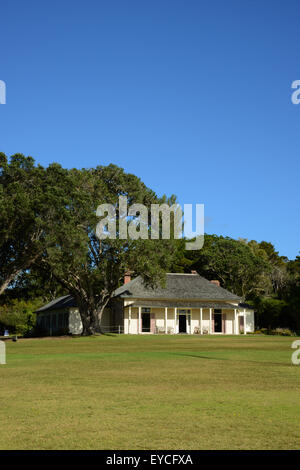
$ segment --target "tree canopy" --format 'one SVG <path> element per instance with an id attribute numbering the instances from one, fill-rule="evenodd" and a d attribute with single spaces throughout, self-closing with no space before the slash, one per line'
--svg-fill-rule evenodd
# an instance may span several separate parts
<path id="1" fill-rule="evenodd" d="M 110 165 L 106 167 L 101 166 L 88 170 L 72 170 L 69 174 L 68 188 L 70 200 L 67 217 L 52 226 L 47 235 L 47 249 L 39 264 L 44 270 L 52 272 L 54 276 L 76 300 L 80 312 L 84 330 L 84 334 L 90 334 L 100 331 L 101 318 L 105 307 L 124 278 L 126 271 L 131 271 L 133 275 L 142 275 L 145 282 L 152 285 L 163 282 L 165 273 L 171 265 L 177 251 L 177 246 L 174 240 L 160 240 L 159 244 L 155 240 L 133 239 L 99 239 L 96 235 L 95 228 L 98 221 L 96 214 L 97 207 L 101 204 L 109 203 L 117 207 L 118 199 L 120 195 L 128 197 L 128 204 L 140 203 L 148 207 L 153 203 L 162 202 L 153 191 L 146 187 L 139 178 L 114 165 Z M 152 229 L 149 222 L 148 230 Z"/>
<path id="2" fill-rule="evenodd" d="M 66 202 L 63 188 L 66 171 L 56 164 L 50 165 L 46 170 L 41 165 L 36 166 L 33 158 L 18 154 L 11 157 L 9 162 L 5 155 L 1 152 L 0 157 L 0 296 L 7 287 L 18 278 L 21 273 L 39 261 L 45 249 L 46 234 L 48 229 L 59 217 L 63 219 Z"/>

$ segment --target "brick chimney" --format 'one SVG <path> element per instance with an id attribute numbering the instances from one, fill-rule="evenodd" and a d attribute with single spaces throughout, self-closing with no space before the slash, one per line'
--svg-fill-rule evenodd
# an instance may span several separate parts
<path id="1" fill-rule="evenodd" d="M 131 272 L 129 271 L 125 273 L 124 278 L 124 284 L 126 284 L 130 282 L 131 280 Z"/>
<path id="2" fill-rule="evenodd" d="M 220 281 L 218 280 L 211 280 L 210 282 L 218 286 L 220 286 Z"/>
<path id="3" fill-rule="evenodd" d="M 197 271 L 195 270 L 191 270 L 191 274 L 197 274 Z"/>

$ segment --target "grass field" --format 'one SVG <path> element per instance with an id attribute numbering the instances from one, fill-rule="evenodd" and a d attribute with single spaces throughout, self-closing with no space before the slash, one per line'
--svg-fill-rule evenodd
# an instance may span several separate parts
<path id="1" fill-rule="evenodd" d="M 0 365 L 0 449 L 219 449 L 300 449 L 300 366 L 291 365 L 291 343 L 296 338 L 256 336 L 211 337 L 207 336 L 121 336 L 104 336 L 106 337 L 26 339 L 7 343 L 7 365 Z"/>

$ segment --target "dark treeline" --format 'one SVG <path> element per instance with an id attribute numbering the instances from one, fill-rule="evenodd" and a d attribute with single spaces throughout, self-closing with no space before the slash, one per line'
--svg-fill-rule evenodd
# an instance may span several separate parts
<path id="1" fill-rule="evenodd" d="M 115 289 L 122 283 L 125 272 L 130 270 L 133 276 L 141 274 L 148 285 L 164 283 L 164 272 L 190 272 L 191 268 L 208 279 L 218 279 L 222 285 L 256 307 L 256 327 L 272 329 L 280 326 L 300 333 L 300 256 L 292 261 L 278 254 L 271 243 L 232 239 L 215 235 L 205 235 L 204 248 L 196 251 L 184 251 L 184 240 L 127 240 L 113 239 L 99 240 L 95 235 L 95 228 L 98 221 L 96 210 L 101 203 L 113 203 L 116 207 L 120 195 L 127 196 L 129 205 L 141 203 L 148 207 L 153 203 L 172 205 L 176 200 L 175 196 L 160 198 L 137 177 L 114 165 L 100 166 L 90 169 L 65 169 L 55 163 L 46 168 L 35 164 L 33 158 L 18 154 L 8 159 L 4 154 L 0 154 L 0 335 L 5 327 L 24 335 L 33 328 L 35 323 L 34 309 L 61 295 L 70 294 L 77 300 L 86 336 L 100 331 L 101 316 Z M 149 234 L 152 225 L 149 220 Z"/>

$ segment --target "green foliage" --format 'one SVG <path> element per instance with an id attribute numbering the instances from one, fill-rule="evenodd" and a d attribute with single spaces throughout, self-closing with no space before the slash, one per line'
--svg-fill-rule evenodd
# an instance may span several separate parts
<path id="1" fill-rule="evenodd" d="M 199 251 L 193 251 L 185 253 L 185 258 L 183 262 L 187 271 L 194 268 L 200 274 L 210 280 L 214 279 L 219 280 L 222 286 L 242 297 L 247 298 L 251 298 L 262 293 L 264 289 L 264 283 L 263 276 L 268 269 L 268 265 L 265 261 L 254 254 L 248 245 L 238 240 L 220 236 L 206 234 L 203 248 Z M 186 260 L 190 261 L 188 264 Z"/>
<path id="2" fill-rule="evenodd" d="M 178 272 L 182 271 L 189 272 L 193 269 L 208 279 L 220 280 L 221 286 L 233 292 L 249 302 L 254 303 L 256 312 L 256 324 L 269 330 L 278 327 L 290 328 L 294 331 L 300 332 L 300 259 L 299 255 L 294 261 L 289 261 L 286 257 L 280 256 L 271 243 L 263 241 L 259 243 L 254 240 L 239 239 L 237 240 L 227 237 L 206 234 L 203 248 L 199 251 L 185 252 L 181 243 L 179 252 L 180 258 L 173 267 L 173 270 Z"/>
<path id="3" fill-rule="evenodd" d="M 263 297 L 256 300 L 255 305 L 257 313 L 257 326 L 262 325 L 266 325 L 270 329 L 280 325 L 280 321 L 285 309 L 286 309 L 287 305 L 285 301 L 274 298 Z"/>
<path id="4" fill-rule="evenodd" d="M 141 180 L 134 175 L 125 173 L 123 169 L 113 165 L 105 167 L 101 166 L 88 170 L 71 170 L 68 175 L 68 183 L 65 188 L 69 203 L 64 216 L 47 228 L 46 242 L 47 246 L 39 267 L 47 273 L 51 272 L 54 277 L 76 300 L 82 319 L 84 334 L 91 334 L 100 330 L 100 319 L 105 307 L 116 289 L 123 281 L 125 272 L 130 270 L 133 276 L 141 274 L 146 284 L 151 285 L 164 282 L 165 273 L 176 255 L 178 244 L 173 240 L 156 240 L 108 238 L 100 240 L 96 237 L 95 228 L 100 219 L 96 217 L 97 207 L 101 204 L 109 203 L 118 208 L 119 196 L 126 196 L 129 204 L 140 203 L 150 208 L 151 204 L 166 202 L 170 204 L 174 202 L 174 196 L 169 201 L 165 198 L 159 199 L 151 189 L 147 188 Z M 147 228 L 149 235 L 151 230 L 150 220 Z M 116 213 L 117 228 L 119 212 L 117 208 Z"/>
<path id="5" fill-rule="evenodd" d="M 1 330 L 8 329 L 11 334 L 25 335 L 29 333 L 34 327 L 36 323 L 36 316 L 35 311 L 38 307 L 40 305 L 41 299 L 35 299 L 34 301 L 30 301 L 20 300 L 15 299 L 9 303 L 0 306 L 0 326 Z"/>
<path id="6" fill-rule="evenodd" d="M 252 333 L 248 333 L 248 334 L 259 335 L 259 334 L 275 336 L 296 336 L 296 333 L 291 330 L 288 328 L 276 328 L 274 329 L 262 328 L 256 330 Z"/>
<path id="7" fill-rule="evenodd" d="M 68 201 L 65 196 L 64 187 L 66 183 L 67 170 L 63 170 L 60 165 L 52 164 L 46 169 L 39 165 L 35 166 L 33 158 L 19 154 L 13 155 L 9 162 L 5 154 L 0 154 L 0 291 L 0 295 L 17 280 L 18 276 L 25 270 L 29 268 L 35 263 L 39 262 L 44 252 L 46 245 L 46 235 L 49 226 L 65 218 Z"/>

